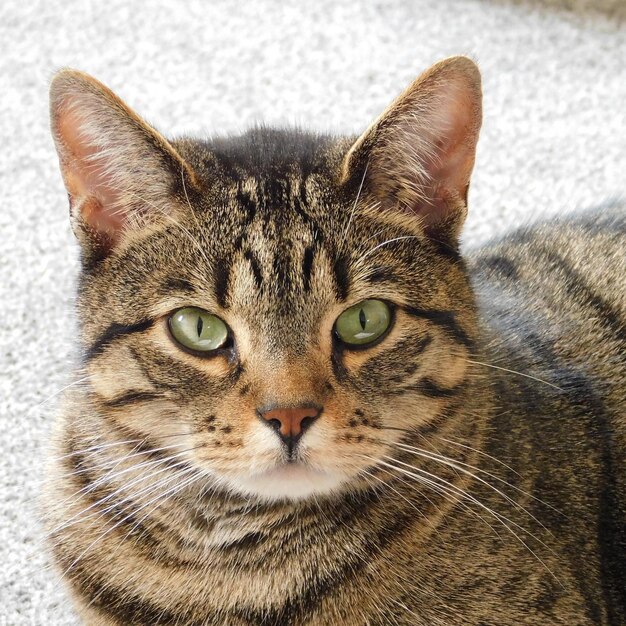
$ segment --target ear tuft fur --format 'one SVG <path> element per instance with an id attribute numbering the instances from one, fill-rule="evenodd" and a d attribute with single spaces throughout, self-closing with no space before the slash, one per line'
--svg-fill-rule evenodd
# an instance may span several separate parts
<path id="1" fill-rule="evenodd" d="M 365 188 L 384 205 L 396 207 L 419 216 L 427 233 L 453 241 L 457 239 L 467 211 L 467 194 L 481 122 L 481 79 L 477 66 L 467 57 L 452 57 L 433 66 L 408 87 L 353 145 L 344 159 L 342 175 L 344 181 L 357 180 L 365 176 Z"/>
<path id="2" fill-rule="evenodd" d="M 69 195 L 73 228 L 81 242 L 101 255 L 107 253 L 119 240 L 126 229 L 136 227 L 167 214 L 171 209 L 171 198 L 177 184 L 185 177 L 190 184 L 194 183 L 193 173 L 167 140 L 145 122 L 120 100 L 112 91 L 89 75 L 73 70 L 61 70 L 53 79 L 50 90 L 50 110 L 52 131 L 59 158 L 63 179 Z"/>

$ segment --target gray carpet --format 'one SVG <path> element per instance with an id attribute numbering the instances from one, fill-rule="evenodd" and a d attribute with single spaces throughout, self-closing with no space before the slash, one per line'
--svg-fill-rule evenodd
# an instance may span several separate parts
<path id="1" fill-rule="evenodd" d="M 88 71 L 110 85 L 159 128 L 171 133 L 237 131 L 256 121 L 295 122 L 325 130 L 350 131 L 361 129 L 428 64 L 446 56 L 466 52 L 478 61 L 484 73 L 485 118 L 473 186 L 465 243 L 472 246 L 527 220 L 603 202 L 624 193 L 626 133 L 626 3 L 622 0 L 467 1 L 399 0 L 290 2 L 218 0 L 213 2 L 165 0 L 140 5 L 118 1 L 4 2 L 0 4 L 0 178 L 2 185 L 0 216 L 0 388 L 0 504 L 0 626 L 76 624 L 69 603 L 46 563 L 35 509 L 46 440 L 57 402 L 56 392 L 67 383 L 72 354 L 72 305 L 78 253 L 67 221 L 67 205 L 48 131 L 46 86 L 55 68 L 70 66 Z"/>

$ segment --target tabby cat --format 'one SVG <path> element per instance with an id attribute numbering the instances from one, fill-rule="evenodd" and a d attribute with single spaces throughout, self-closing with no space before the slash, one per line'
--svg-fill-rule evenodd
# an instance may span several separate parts
<path id="1" fill-rule="evenodd" d="M 77 297 L 82 357 L 57 424 L 45 500 L 51 551 L 84 622 L 91 625 L 437 626 L 626 625 L 626 244 L 626 212 L 619 202 L 569 220 L 524 229 L 463 259 L 458 248 L 481 119 L 481 76 L 472 60 L 455 56 L 422 74 L 358 139 L 259 127 L 233 138 L 166 140 L 96 79 L 69 69 L 56 74 L 51 87 L 52 129 L 83 259 Z"/>

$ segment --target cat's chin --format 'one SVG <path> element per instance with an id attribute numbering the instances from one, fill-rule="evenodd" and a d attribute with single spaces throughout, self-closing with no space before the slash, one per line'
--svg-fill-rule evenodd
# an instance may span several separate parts
<path id="1" fill-rule="evenodd" d="M 314 496 L 328 495 L 336 492 L 346 485 L 347 477 L 343 474 L 318 470 L 300 463 L 281 464 L 275 468 L 259 473 L 246 476 L 240 476 L 232 481 L 237 490 L 246 495 L 252 495 L 268 500 L 302 500 Z"/>

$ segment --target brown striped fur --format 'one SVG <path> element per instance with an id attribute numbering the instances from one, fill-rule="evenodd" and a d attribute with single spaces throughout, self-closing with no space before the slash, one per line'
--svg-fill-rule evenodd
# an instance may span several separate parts
<path id="1" fill-rule="evenodd" d="M 51 550 L 84 621 L 91 625 L 366 626 L 626 625 L 626 290 L 624 286 L 626 213 L 622 204 L 519 231 L 462 259 L 457 249 L 480 122 L 480 78 L 473 62 L 457 56 L 425 72 L 358 140 L 259 127 L 232 139 L 166 141 L 96 80 L 71 70 L 59 73 L 51 86 L 52 124 L 83 259 L 78 298 L 83 356 L 58 419 L 45 502 Z M 233 348 L 202 359 L 175 346 L 164 322 L 171 311 L 190 304 L 216 313 L 233 329 Z M 344 309 L 369 297 L 393 303 L 394 324 L 385 339 L 367 350 L 348 350 L 333 337 L 333 322 Z M 303 436 L 293 463 L 256 411 L 267 404 L 296 405 L 307 402 L 323 406 L 323 414 Z"/>

